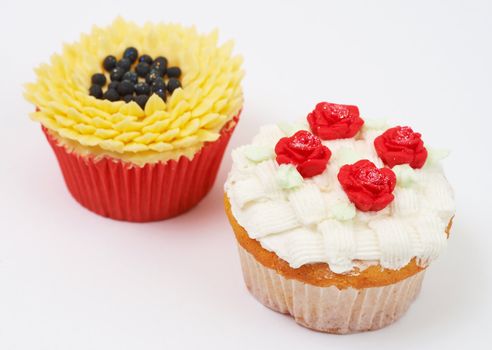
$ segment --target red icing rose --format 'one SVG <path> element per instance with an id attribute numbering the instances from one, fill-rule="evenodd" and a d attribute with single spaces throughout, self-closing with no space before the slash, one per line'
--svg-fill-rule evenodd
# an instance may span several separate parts
<path id="1" fill-rule="evenodd" d="M 378 169 L 371 161 L 363 159 L 351 165 L 345 165 L 341 167 L 337 177 L 339 181 L 350 200 L 360 211 L 377 211 L 386 207 L 394 198 L 393 191 L 396 184 L 396 176 L 392 170 L 388 168 L 384 168 Z"/>
<path id="2" fill-rule="evenodd" d="M 421 168 L 424 164 L 427 158 L 427 151 L 421 138 L 421 134 L 413 131 L 410 127 L 404 126 L 397 126 L 387 130 L 381 135 L 374 140 L 374 145 L 378 155 L 382 159 L 384 163 L 390 167 L 401 164 L 408 164 L 413 168 Z"/>
<path id="3" fill-rule="evenodd" d="M 281 138 L 275 146 L 276 160 L 278 164 L 291 164 L 295 165 L 298 171 L 305 179 L 320 174 L 324 171 L 331 156 L 331 152 L 326 146 L 322 145 L 321 140 L 310 132 L 304 130 L 300 130 L 290 137 Z"/>
<path id="4" fill-rule="evenodd" d="M 327 140 L 350 138 L 356 135 L 362 126 L 364 122 L 359 116 L 359 111 L 357 106 L 335 104 L 326 102 L 322 102 L 317 104 L 315 108 L 307 117 L 310 127 L 313 133 L 322 139 Z"/>

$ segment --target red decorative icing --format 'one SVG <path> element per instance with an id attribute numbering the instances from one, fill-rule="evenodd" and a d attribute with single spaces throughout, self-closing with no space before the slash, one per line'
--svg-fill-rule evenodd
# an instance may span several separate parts
<path id="1" fill-rule="evenodd" d="M 276 160 L 278 164 L 291 164 L 295 165 L 298 171 L 305 179 L 320 174 L 324 171 L 331 156 L 331 152 L 326 146 L 322 145 L 321 140 L 310 132 L 304 130 L 300 130 L 290 137 L 281 138 L 275 146 Z"/>
<path id="2" fill-rule="evenodd" d="M 374 145 L 377 153 L 384 163 L 390 167 L 401 164 L 408 164 L 413 168 L 421 168 L 424 164 L 427 158 L 427 151 L 421 138 L 421 134 L 413 131 L 410 127 L 404 126 L 397 126 L 387 130 L 381 135 L 374 140 Z"/>
<path id="3" fill-rule="evenodd" d="M 350 138 L 356 135 L 364 123 L 364 122 L 359 116 L 359 111 L 357 106 L 335 104 L 326 102 L 322 102 L 317 104 L 315 108 L 307 117 L 310 127 L 313 133 L 322 139 L 327 140 Z"/>
<path id="4" fill-rule="evenodd" d="M 341 167 L 338 175 L 338 179 L 347 195 L 357 208 L 362 211 L 377 211 L 386 207 L 394 198 L 392 193 L 396 184 L 396 176 L 392 170 L 388 168 L 384 168 L 378 169 L 371 161 L 363 159 L 351 165 L 345 165 Z"/>

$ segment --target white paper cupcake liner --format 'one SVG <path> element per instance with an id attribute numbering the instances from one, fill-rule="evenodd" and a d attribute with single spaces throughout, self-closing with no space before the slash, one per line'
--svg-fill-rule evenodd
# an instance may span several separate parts
<path id="1" fill-rule="evenodd" d="M 240 258 L 245 282 L 252 295 L 266 306 L 278 312 L 292 315 L 296 322 L 308 328 L 319 331 L 340 334 L 380 329 L 398 320 L 407 310 L 420 291 L 425 270 L 418 273 L 401 281 L 387 286 L 358 289 L 348 288 L 341 290 L 334 286 L 326 287 L 321 287 L 308 284 L 292 279 L 287 279 L 275 271 L 260 264 L 252 255 L 238 244 Z"/>

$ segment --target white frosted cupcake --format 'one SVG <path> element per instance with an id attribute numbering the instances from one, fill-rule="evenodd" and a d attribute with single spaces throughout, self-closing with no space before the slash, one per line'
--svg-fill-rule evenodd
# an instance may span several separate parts
<path id="1" fill-rule="evenodd" d="M 420 134 L 407 127 L 389 127 L 383 122 L 373 121 L 364 123 L 357 107 L 322 102 L 300 123 L 263 126 L 252 142 L 233 151 L 233 165 L 225 187 L 226 210 L 237 239 L 244 277 L 247 287 L 258 300 L 273 310 L 292 315 L 298 323 L 315 330 L 339 334 L 377 329 L 390 324 L 402 316 L 419 292 L 425 269 L 445 248 L 454 212 L 453 192 L 445 177 L 439 161 L 445 154 L 440 151 L 426 150 Z"/>

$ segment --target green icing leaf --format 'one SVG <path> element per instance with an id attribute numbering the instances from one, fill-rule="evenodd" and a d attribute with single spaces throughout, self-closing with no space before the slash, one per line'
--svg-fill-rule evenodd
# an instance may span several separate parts
<path id="1" fill-rule="evenodd" d="M 397 178 L 397 185 L 403 187 L 407 187 L 412 185 L 416 180 L 416 175 L 417 177 L 415 170 L 407 164 L 403 164 L 401 165 L 397 165 L 392 168 L 392 169 L 395 174 Z"/>
<path id="2" fill-rule="evenodd" d="M 446 149 L 428 149 L 428 157 L 426 161 L 426 163 L 436 164 L 443 159 L 447 158 L 450 154 L 450 150 Z"/>
<path id="3" fill-rule="evenodd" d="M 276 176 L 277 182 L 281 188 L 286 189 L 291 189 L 300 186 L 304 181 L 302 177 L 294 166 L 287 164 L 281 164 L 278 169 Z"/>
<path id="4" fill-rule="evenodd" d="M 349 220 L 355 217 L 356 213 L 356 209 L 353 203 L 349 202 L 340 202 L 330 206 L 330 217 L 331 217 L 337 220 L 344 221 Z"/>
<path id="5" fill-rule="evenodd" d="M 337 152 L 336 158 L 337 158 L 339 164 L 342 165 L 348 164 L 352 164 L 361 159 L 361 156 L 353 149 L 349 147 L 341 147 Z"/>
<path id="6" fill-rule="evenodd" d="M 387 129 L 389 126 L 386 120 L 387 119 L 365 119 L 364 122 L 363 128 L 366 130 L 380 130 Z"/>
<path id="7" fill-rule="evenodd" d="M 273 157 L 273 151 L 271 148 L 264 146 L 249 145 L 244 148 L 244 155 L 250 160 L 257 163 L 260 162 L 267 160 Z"/>
<path id="8" fill-rule="evenodd" d="M 285 134 L 289 137 L 296 133 L 297 131 L 302 130 L 307 130 L 305 126 L 300 123 L 279 122 L 277 125 Z"/>

